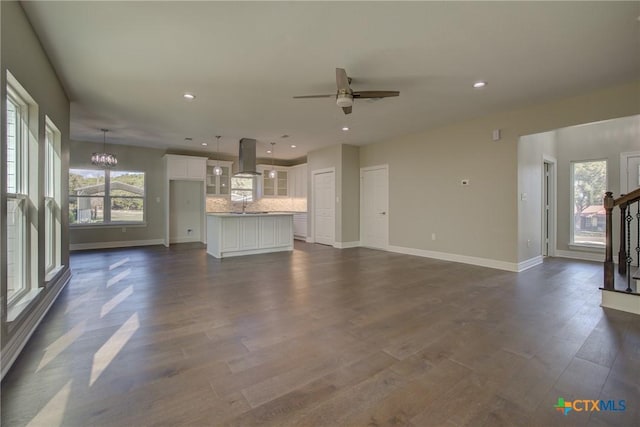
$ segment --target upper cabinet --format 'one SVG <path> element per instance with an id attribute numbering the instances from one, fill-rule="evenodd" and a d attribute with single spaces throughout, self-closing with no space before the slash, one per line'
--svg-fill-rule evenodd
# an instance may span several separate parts
<path id="1" fill-rule="evenodd" d="M 289 197 L 289 168 L 277 166 L 274 168 L 276 172 L 276 178 L 270 178 L 269 173 L 272 169 L 272 167 L 267 165 L 258 165 L 257 170 L 262 174 L 260 178 L 261 180 L 261 197 Z"/>
<path id="2" fill-rule="evenodd" d="M 201 157 L 178 155 L 168 155 L 170 154 L 164 156 L 166 164 L 167 176 L 169 180 L 205 180 L 206 170 L 207 158 Z"/>
<path id="3" fill-rule="evenodd" d="M 262 174 L 259 178 L 260 181 L 259 192 L 260 197 L 282 197 L 307 198 L 307 163 L 290 167 L 275 166 L 276 178 L 269 177 L 269 172 L 273 168 L 269 165 L 258 165 L 257 169 Z"/>
<path id="4" fill-rule="evenodd" d="M 206 192 L 207 196 L 213 196 L 230 197 L 230 181 L 233 162 L 227 161 L 222 161 L 208 160 L 206 166 Z M 222 170 L 222 174 L 218 175 L 215 174 L 215 168 L 218 164 Z"/>
<path id="5" fill-rule="evenodd" d="M 307 164 L 301 164 L 291 167 L 289 172 L 290 186 L 290 196 L 294 198 L 307 198 Z"/>

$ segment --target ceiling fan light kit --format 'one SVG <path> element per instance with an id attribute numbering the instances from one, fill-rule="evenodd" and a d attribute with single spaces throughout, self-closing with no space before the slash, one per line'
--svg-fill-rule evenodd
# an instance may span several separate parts
<path id="1" fill-rule="evenodd" d="M 343 108 L 345 107 L 349 107 L 353 105 L 353 99 L 352 95 L 348 94 L 338 94 L 337 96 L 336 103 L 339 107 Z"/>
<path id="2" fill-rule="evenodd" d="M 354 98 L 359 99 L 379 99 L 389 97 L 394 97 L 399 96 L 399 91 L 361 91 L 357 92 L 352 90 L 350 86 L 351 78 L 347 76 L 346 71 L 341 68 L 336 68 L 336 79 L 337 91 L 335 95 L 316 95 L 294 96 L 295 99 L 316 98 L 327 98 L 335 96 L 337 106 L 343 109 L 344 114 L 351 114 Z"/>

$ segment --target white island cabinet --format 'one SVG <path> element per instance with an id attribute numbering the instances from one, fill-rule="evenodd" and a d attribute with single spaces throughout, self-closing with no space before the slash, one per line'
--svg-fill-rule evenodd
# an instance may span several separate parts
<path id="1" fill-rule="evenodd" d="M 293 250 L 293 214 L 279 213 L 266 213 L 262 214 L 254 213 L 243 214 L 225 213 L 207 213 L 207 253 L 217 258 Z"/>

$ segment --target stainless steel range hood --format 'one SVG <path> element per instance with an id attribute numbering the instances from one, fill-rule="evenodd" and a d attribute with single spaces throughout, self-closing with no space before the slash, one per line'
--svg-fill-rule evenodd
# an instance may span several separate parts
<path id="1" fill-rule="evenodd" d="M 239 142 L 239 171 L 233 176 L 242 177 L 251 177 L 261 175 L 256 169 L 256 139 L 242 138 Z"/>

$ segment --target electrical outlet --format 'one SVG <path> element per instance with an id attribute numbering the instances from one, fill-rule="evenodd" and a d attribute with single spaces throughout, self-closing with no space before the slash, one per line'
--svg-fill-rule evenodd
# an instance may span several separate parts
<path id="1" fill-rule="evenodd" d="M 431 238 L 432 241 L 435 241 L 436 239 L 436 233 L 432 233 Z"/>
<path id="2" fill-rule="evenodd" d="M 189 228 L 188 230 L 187 228 L 187 234 L 190 235 L 191 235 L 193 230 Z"/>
<path id="3" fill-rule="evenodd" d="M 531 245 L 531 240 L 528 239 L 527 242 L 527 247 L 530 247 Z"/>

